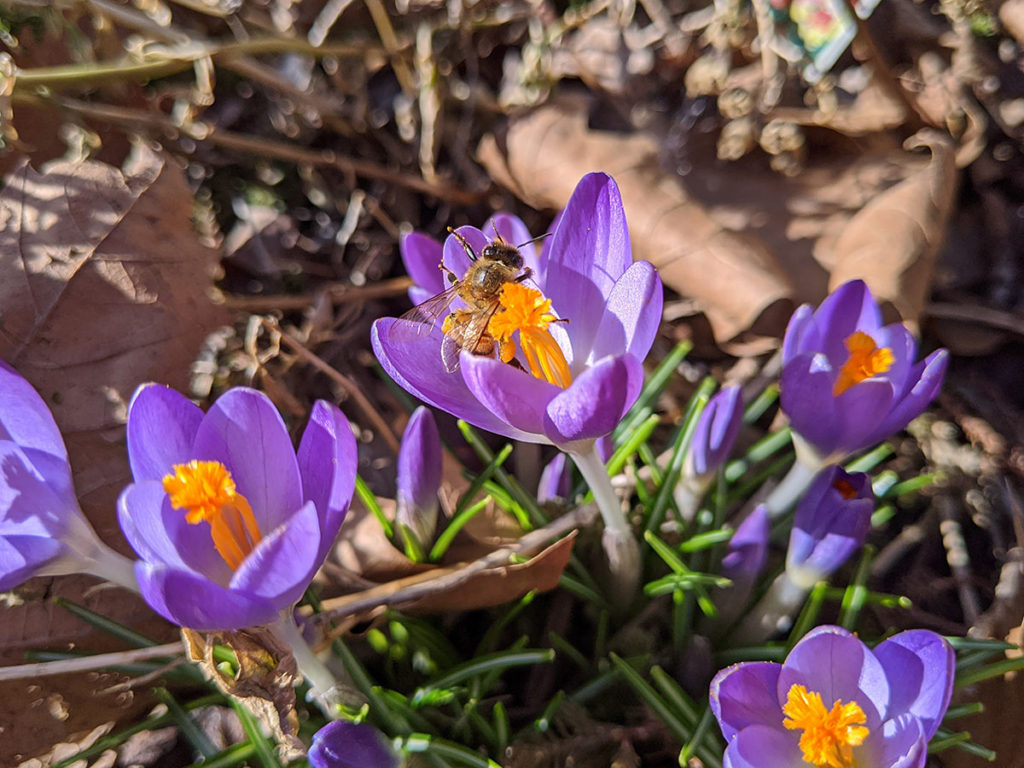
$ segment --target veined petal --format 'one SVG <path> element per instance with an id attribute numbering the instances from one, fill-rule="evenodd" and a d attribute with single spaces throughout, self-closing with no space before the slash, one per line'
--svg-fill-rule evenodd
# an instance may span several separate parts
<path id="1" fill-rule="evenodd" d="M 912 714 L 921 722 L 924 742 L 929 741 L 939 726 L 950 703 L 954 679 L 955 655 L 949 643 L 936 633 L 924 630 L 908 630 L 894 636 L 875 647 L 874 653 L 886 671 L 890 685 L 891 697 L 889 711 L 891 716 L 906 712 Z"/>
<path id="2" fill-rule="evenodd" d="M 299 510 L 289 516 L 288 520 L 276 529 L 267 533 L 255 548 L 245 559 L 232 578 L 229 588 L 255 597 L 266 599 L 279 609 L 293 605 L 302 595 L 322 561 L 317 559 L 320 548 L 320 522 L 315 504 L 308 502 Z"/>
<path id="3" fill-rule="evenodd" d="M 407 272 L 417 287 L 428 297 L 441 292 L 446 287 L 442 271 L 438 268 L 442 261 L 443 252 L 442 245 L 428 236 L 415 232 L 409 232 L 400 239 L 400 253 Z M 416 304 L 424 300 L 412 295 L 410 290 L 410 297 Z"/>
<path id="4" fill-rule="evenodd" d="M 152 609 L 173 623 L 199 631 L 210 631 L 236 629 L 270 623 L 277 617 L 278 610 L 271 601 L 234 589 L 223 587 L 198 574 L 169 567 L 138 561 L 135 568 L 141 594 Z"/>
<path id="5" fill-rule="evenodd" d="M 535 442 L 537 437 L 502 421 L 484 406 L 469 389 L 462 375 L 446 372 L 442 362 L 440 352 L 440 331 L 435 329 L 432 336 L 415 343 L 392 342 L 389 332 L 395 318 L 382 318 L 374 323 L 371 330 L 371 342 L 376 356 L 384 369 L 394 381 L 419 399 L 485 430 L 514 439 Z M 463 361 L 472 356 L 463 355 Z"/>
<path id="6" fill-rule="evenodd" d="M 295 452 L 283 421 L 277 410 L 266 395 L 251 389 L 240 387 L 225 392 L 210 408 L 199 427 L 195 439 L 195 459 L 220 461 L 231 473 L 239 493 L 247 498 L 260 531 L 270 531 L 282 524 L 292 512 L 302 505 L 301 485 Z"/>
<path id="7" fill-rule="evenodd" d="M 320 546 L 315 558 L 318 564 L 325 558 L 345 518 L 354 490 L 358 456 L 356 442 L 348 421 L 336 406 L 319 399 L 314 405 L 297 453 L 297 460 L 302 483 L 304 502 L 314 502 L 320 519 Z"/>
<path id="8" fill-rule="evenodd" d="M 173 465 L 186 463 L 193 459 L 193 441 L 204 415 L 201 409 L 175 390 L 159 384 L 151 383 L 140 386 L 135 392 L 129 406 L 127 430 L 127 443 L 129 460 L 133 476 L 136 481 L 161 479 L 171 471 Z"/>
<path id="9" fill-rule="evenodd" d="M 618 187 L 609 175 L 601 173 L 590 173 L 580 181 L 567 204 L 554 235 L 546 270 L 545 286 L 546 294 L 561 316 L 570 320 L 567 331 L 572 341 L 574 360 L 587 359 L 593 345 L 607 298 L 616 283 L 633 261 L 627 224 Z"/>
<path id="10" fill-rule="evenodd" d="M 511 425 L 516 429 L 533 435 L 529 442 L 543 442 L 545 406 L 563 390 L 556 386 L 494 359 L 473 356 L 464 354 L 461 371 L 467 387 L 481 405 L 503 422 Z"/>
<path id="11" fill-rule="evenodd" d="M 185 510 L 174 509 L 161 483 L 156 480 L 147 480 L 127 486 L 118 498 L 118 518 L 123 533 L 136 554 L 145 561 L 156 564 L 163 564 L 176 569 L 193 571 L 221 585 L 229 584 L 232 574 L 231 569 L 215 548 L 208 523 L 202 522 L 193 525 L 187 522 Z"/>
<path id="12" fill-rule="evenodd" d="M 577 377 L 568 389 L 559 391 L 547 403 L 543 430 L 549 440 L 557 445 L 565 445 L 572 442 L 600 437 L 611 432 L 638 397 L 643 384 L 643 370 L 641 362 L 630 354 L 604 358 Z"/>
<path id="13" fill-rule="evenodd" d="M 657 272 L 651 264 L 642 261 L 632 264 L 615 284 L 608 296 L 604 312 L 599 324 L 588 362 L 612 355 L 630 354 L 640 360 L 644 359 L 649 351 L 657 332 L 662 317 L 663 295 L 662 284 Z"/>
<path id="14" fill-rule="evenodd" d="M 781 728 L 782 718 L 780 700 L 778 694 L 778 679 L 782 668 L 780 664 L 765 662 L 747 662 L 732 665 L 718 672 L 713 679 L 710 688 L 709 703 L 727 742 L 735 738 L 738 732 L 752 725 L 777 723 Z"/>

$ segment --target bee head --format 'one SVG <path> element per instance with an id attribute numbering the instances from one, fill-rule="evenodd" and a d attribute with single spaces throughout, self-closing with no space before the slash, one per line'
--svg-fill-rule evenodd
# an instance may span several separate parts
<path id="1" fill-rule="evenodd" d="M 485 246 L 481 253 L 481 258 L 495 260 L 509 267 L 520 269 L 524 266 L 524 260 L 518 248 L 503 240 L 499 239 L 490 242 Z"/>

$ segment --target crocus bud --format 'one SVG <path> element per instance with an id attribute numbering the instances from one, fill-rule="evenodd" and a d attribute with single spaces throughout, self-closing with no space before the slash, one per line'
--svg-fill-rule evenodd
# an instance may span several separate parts
<path id="1" fill-rule="evenodd" d="M 740 523 L 730 541 L 721 565 L 721 574 L 732 582 L 731 586 L 716 592 L 714 601 L 719 610 L 719 620 L 723 626 L 731 623 L 743 609 L 766 562 L 770 532 L 769 519 L 765 505 L 759 505 Z"/>
<path id="2" fill-rule="evenodd" d="M 724 463 L 731 452 L 742 425 L 743 406 L 740 387 L 725 387 L 712 397 L 699 417 L 692 437 L 681 477 L 675 493 L 677 506 L 684 520 L 692 520 L 701 499 L 718 470 Z"/>
<path id="3" fill-rule="evenodd" d="M 440 486 L 442 470 L 442 446 L 434 417 L 427 407 L 421 406 L 415 410 L 406 428 L 399 451 L 397 469 L 397 500 L 396 522 L 410 533 L 421 547 L 428 548 L 433 539 L 438 517 L 438 493 Z"/>
<path id="4" fill-rule="evenodd" d="M 308 760 L 312 768 L 397 768 L 399 760 L 381 733 L 369 725 L 333 720 L 314 734 L 311 747 L 308 753 Z"/>
<path id="5" fill-rule="evenodd" d="M 538 502 L 542 504 L 554 500 L 567 498 L 570 492 L 571 473 L 566 454 L 560 452 L 549 462 L 543 468 L 538 486 L 537 494 Z"/>
<path id="6" fill-rule="evenodd" d="M 869 476 L 863 473 L 848 474 L 840 466 L 832 466 L 823 471 L 812 483 L 796 510 L 787 556 L 786 572 L 790 580 L 799 587 L 810 589 L 817 582 L 828 577 L 844 564 L 854 552 L 862 546 L 870 526 L 870 518 L 874 508 L 874 498 Z"/>

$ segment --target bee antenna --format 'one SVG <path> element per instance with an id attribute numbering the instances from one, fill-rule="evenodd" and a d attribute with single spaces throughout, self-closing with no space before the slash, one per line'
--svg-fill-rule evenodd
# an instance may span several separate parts
<path id="1" fill-rule="evenodd" d="M 467 254 L 471 261 L 475 262 L 478 258 L 468 240 L 460 233 L 450 226 L 448 226 L 447 229 L 449 233 L 457 239 Z"/>
<path id="2" fill-rule="evenodd" d="M 526 245 L 534 243 L 544 239 L 548 237 L 553 236 L 553 233 L 548 232 L 531 239 L 515 247 L 520 248 Z"/>

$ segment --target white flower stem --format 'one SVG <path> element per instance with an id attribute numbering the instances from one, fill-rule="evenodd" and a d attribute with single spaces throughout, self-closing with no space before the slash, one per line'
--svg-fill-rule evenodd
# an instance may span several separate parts
<path id="1" fill-rule="evenodd" d="M 770 518 L 777 518 L 793 507 L 812 482 L 822 466 L 821 461 L 803 456 L 798 450 L 796 461 L 791 469 L 779 484 L 769 495 L 765 502 Z"/>
<path id="2" fill-rule="evenodd" d="M 769 590 L 747 614 L 730 636 L 730 642 L 734 645 L 749 645 L 763 642 L 778 632 L 787 631 L 792 627 L 793 617 L 801 608 L 809 590 L 795 584 L 784 571 L 775 580 Z"/>
<path id="3" fill-rule="evenodd" d="M 640 554 L 637 542 L 623 512 L 621 503 L 613 488 L 604 463 L 597 452 L 595 444 L 586 451 L 569 453 L 594 495 L 595 500 L 604 522 L 605 528 L 602 537 L 602 545 L 607 556 L 613 592 L 613 600 L 620 606 L 626 605 L 634 595 L 640 580 Z"/>
<path id="4" fill-rule="evenodd" d="M 96 549 L 82 567 L 83 572 L 90 574 L 138 593 L 139 589 L 134 568 L 134 561 L 124 556 L 103 544 L 98 544 Z"/>
<path id="5" fill-rule="evenodd" d="M 296 623 L 291 608 L 281 612 L 279 620 L 269 627 L 271 631 L 277 639 L 290 649 L 300 672 L 311 685 L 308 697 L 316 703 L 328 718 L 335 719 L 338 715 L 337 701 L 338 681 L 328 668 L 316 655 L 304 639 Z"/>

